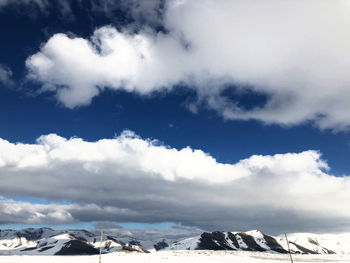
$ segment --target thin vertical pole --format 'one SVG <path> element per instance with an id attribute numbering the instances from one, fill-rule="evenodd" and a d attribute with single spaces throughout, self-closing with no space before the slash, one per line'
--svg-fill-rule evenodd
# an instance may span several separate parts
<path id="1" fill-rule="evenodd" d="M 102 249 L 102 243 L 103 237 L 103 233 L 101 230 L 101 236 L 100 247 L 99 262 L 100 263 L 101 263 L 101 259 Z"/>
<path id="2" fill-rule="evenodd" d="M 285 232 L 285 237 L 287 242 L 288 250 L 290 257 L 291 263 L 293 263 L 293 261 L 290 248 L 288 238 L 287 239 L 287 235 Z"/>

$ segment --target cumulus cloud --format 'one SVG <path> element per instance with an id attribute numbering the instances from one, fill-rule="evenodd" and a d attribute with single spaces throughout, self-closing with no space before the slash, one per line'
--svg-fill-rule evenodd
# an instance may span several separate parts
<path id="1" fill-rule="evenodd" d="M 98 28 L 90 39 L 73 38 L 63 34 L 55 34 L 42 46 L 39 52 L 28 58 L 26 62 L 29 72 L 29 77 L 43 83 L 43 89 L 56 92 L 57 99 L 68 107 L 72 108 L 87 104 L 105 88 L 126 90 L 146 94 L 158 90 L 171 89 L 175 84 L 182 83 L 197 90 L 199 101 L 204 102 L 227 119 L 255 119 L 267 123 L 275 123 L 283 125 L 294 125 L 308 121 L 312 121 L 321 128 L 328 128 L 336 130 L 348 128 L 350 123 L 348 106 L 350 96 L 348 68 L 350 64 L 350 38 L 348 34 L 350 23 L 348 16 L 350 5 L 346 0 L 329 0 L 285 1 L 269 0 L 264 2 L 251 0 L 220 1 L 208 0 L 202 1 L 186 0 L 165 2 L 162 24 L 168 33 L 156 32 L 146 27 L 135 33 L 126 29 L 119 31 L 109 26 Z M 268 97 L 267 102 L 261 105 L 254 105 L 249 110 L 243 106 L 239 98 L 231 99 L 223 95 L 229 85 L 239 94 L 248 92 Z"/>
<path id="2" fill-rule="evenodd" d="M 158 223 L 163 222 L 176 222 L 186 226 L 194 226 L 211 230 L 245 230 L 258 228 L 271 233 L 301 231 L 332 231 L 348 229 L 350 211 L 345 203 L 349 200 L 350 186 L 349 176 L 337 177 L 330 175 L 328 166 L 318 151 L 309 151 L 268 156 L 253 156 L 233 164 L 226 164 L 218 162 L 210 155 L 200 150 L 195 150 L 188 147 L 180 150 L 165 146 L 156 141 L 143 139 L 128 131 L 113 139 L 105 139 L 94 142 L 88 142 L 78 138 L 67 139 L 54 134 L 41 136 L 35 144 L 12 143 L 5 140 L 0 140 L 0 191 L 3 196 L 34 197 L 52 201 L 53 205 L 20 204 L 18 209 L 1 209 L 0 222 L 6 222 L 11 218 L 16 218 L 17 222 L 37 222 L 35 218 L 29 221 L 30 216 L 17 216 L 36 213 L 43 214 L 40 220 L 50 222 L 49 217 L 50 211 L 60 211 L 62 222 L 88 222 L 93 221 Z M 63 200 L 69 200 L 71 204 L 56 204 Z M 14 207 L 11 202 L 6 207 Z"/>

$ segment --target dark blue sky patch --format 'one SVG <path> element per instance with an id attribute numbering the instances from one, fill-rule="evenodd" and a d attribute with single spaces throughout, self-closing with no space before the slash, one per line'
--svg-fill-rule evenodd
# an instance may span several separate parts
<path id="1" fill-rule="evenodd" d="M 34 143 L 37 137 L 43 134 L 56 133 L 67 138 L 75 136 L 91 141 L 95 141 L 104 138 L 112 138 L 126 129 L 134 130 L 140 137 L 157 139 L 172 147 L 180 149 L 187 146 L 196 149 L 200 149 L 211 154 L 220 162 L 234 163 L 255 154 L 261 155 L 292 152 L 299 152 L 311 149 L 320 150 L 328 161 L 333 173 L 339 175 L 346 174 L 350 167 L 347 160 L 350 150 L 348 144 L 348 134 L 342 132 L 335 134 L 330 131 L 321 131 L 307 124 L 289 128 L 282 128 L 276 125 L 264 125 L 256 121 L 225 121 L 213 111 L 202 109 L 196 114 L 189 111 L 185 102 L 195 94 L 183 87 L 176 89 L 172 92 L 145 97 L 136 94 L 119 91 L 106 90 L 99 96 L 94 98 L 90 106 L 77 108 L 72 110 L 66 108 L 55 101 L 51 94 L 44 94 L 37 96 L 26 96 L 21 92 L 8 89 L 0 89 L 0 131 L 1 137 L 12 142 Z"/>
<path id="2" fill-rule="evenodd" d="M 245 111 L 253 110 L 254 109 L 259 108 L 263 108 L 267 103 L 269 99 L 269 98 L 268 94 L 258 93 L 253 90 L 253 87 L 246 86 L 232 85 L 228 85 L 221 91 L 220 96 L 221 96 L 229 103 L 231 103 L 237 106 L 241 109 Z"/>

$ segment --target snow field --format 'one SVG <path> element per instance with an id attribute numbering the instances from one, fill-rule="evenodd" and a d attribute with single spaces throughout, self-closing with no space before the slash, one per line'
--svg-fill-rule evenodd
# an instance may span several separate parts
<path id="1" fill-rule="evenodd" d="M 163 252 L 156 252 L 147 254 L 134 252 L 130 253 L 119 252 L 102 255 L 102 263 L 198 263 L 253 263 L 283 263 L 290 262 L 288 254 L 274 254 L 255 252 L 238 252 L 216 251 L 165 251 Z M 3 263 L 83 263 L 98 263 L 98 256 L 0 256 L 0 262 Z M 345 262 L 350 263 L 350 255 L 293 255 L 294 262 L 299 263 L 306 263 L 319 262 L 326 263 Z"/>

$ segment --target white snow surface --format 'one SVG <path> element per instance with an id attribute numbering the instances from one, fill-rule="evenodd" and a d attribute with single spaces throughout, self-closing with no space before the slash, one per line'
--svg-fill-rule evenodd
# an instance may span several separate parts
<path id="1" fill-rule="evenodd" d="M 138 262 L 147 263 L 214 263 L 218 262 L 223 263 L 283 263 L 290 262 L 289 256 L 286 254 L 272 254 L 256 252 L 230 251 L 211 251 L 203 250 L 201 251 L 166 251 L 150 253 L 148 254 L 135 252 L 131 253 L 118 252 L 102 255 L 102 263 L 140 263 Z M 0 256 L 0 262 L 3 263 L 65 263 L 94 263 L 98 262 L 98 256 Z M 325 263 L 346 262 L 350 262 L 350 255 L 293 255 L 294 262 L 305 263 L 320 262 Z"/>

